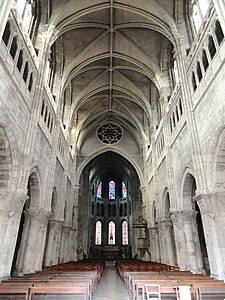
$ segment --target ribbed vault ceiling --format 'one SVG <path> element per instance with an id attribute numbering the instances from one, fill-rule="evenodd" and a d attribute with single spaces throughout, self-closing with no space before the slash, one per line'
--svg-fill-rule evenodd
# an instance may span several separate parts
<path id="1" fill-rule="evenodd" d="M 49 30 L 52 34 L 48 44 L 53 45 L 56 65 L 54 91 L 60 91 L 60 100 L 65 102 L 66 125 L 76 129 L 71 135 L 77 145 L 81 144 L 88 131 L 105 121 L 112 121 L 126 127 L 134 136 L 140 145 L 149 140 L 153 109 L 153 102 L 158 100 L 163 94 L 163 90 L 169 81 L 169 75 L 161 67 L 168 62 L 171 49 L 171 43 L 175 44 L 176 33 L 174 23 L 174 0 L 163 0 L 159 1 L 149 0 L 95 0 L 89 1 L 72 0 L 70 1 L 53 1 Z"/>

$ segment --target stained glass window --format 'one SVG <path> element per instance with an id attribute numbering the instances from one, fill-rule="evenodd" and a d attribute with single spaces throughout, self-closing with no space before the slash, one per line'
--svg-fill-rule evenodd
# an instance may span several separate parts
<path id="1" fill-rule="evenodd" d="M 127 198 L 127 189 L 125 183 L 126 182 L 122 182 L 122 198 Z"/>
<path id="2" fill-rule="evenodd" d="M 115 245 L 115 224 L 112 220 L 110 223 L 109 221 L 109 234 L 108 241 L 109 245 Z"/>
<path id="3" fill-rule="evenodd" d="M 115 182 L 114 181 L 110 181 L 109 184 L 109 199 L 115 199 Z"/>
<path id="4" fill-rule="evenodd" d="M 127 221 L 123 221 L 122 224 L 122 244 L 124 245 L 128 245 L 128 225 Z"/>
<path id="5" fill-rule="evenodd" d="M 97 245 L 101 245 L 102 231 L 102 223 L 99 221 L 97 221 L 96 224 L 96 233 L 95 244 Z"/>
<path id="6" fill-rule="evenodd" d="M 97 198 L 102 198 L 102 182 L 100 182 L 97 189 Z"/>

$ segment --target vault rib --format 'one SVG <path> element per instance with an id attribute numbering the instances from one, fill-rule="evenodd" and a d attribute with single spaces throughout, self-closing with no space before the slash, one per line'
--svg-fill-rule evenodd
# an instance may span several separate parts
<path id="1" fill-rule="evenodd" d="M 113 0 L 110 0 L 110 40 L 109 51 L 110 61 L 109 72 L 110 76 L 109 89 L 110 94 L 109 95 L 109 110 L 113 109 L 112 108 L 112 95 L 113 77 L 113 52 L 114 34 L 114 15 Z"/>

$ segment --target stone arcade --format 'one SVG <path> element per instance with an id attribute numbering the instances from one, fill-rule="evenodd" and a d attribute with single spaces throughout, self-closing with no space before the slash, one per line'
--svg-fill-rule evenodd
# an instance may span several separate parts
<path id="1" fill-rule="evenodd" d="M 225 278 L 225 86 L 224 82 L 225 70 L 224 62 L 225 56 L 225 0 L 125 0 L 1 0 L 0 5 L 0 220 L 0 278 L 33 272 L 54 264 L 81 259 L 85 256 L 112 259 L 116 257 L 132 257 L 179 266 L 181 270 L 190 270 L 195 273 L 206 273 L 218 278 Z"/>

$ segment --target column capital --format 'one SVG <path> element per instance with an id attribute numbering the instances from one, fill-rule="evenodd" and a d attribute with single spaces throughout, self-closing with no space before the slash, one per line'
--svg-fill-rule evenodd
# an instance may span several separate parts
<path id="1" fill-rule="evenodd" d="M 183 220 L 190 220 L 194 218 L 196 218 L 197 212 L 198 211 L 192 210 L 184 210 L 182 211 L 183 215 Z"/>
<path id="2" fill-rule="evenodd" d="M 194 198 L 194 199 L 197 203 L 200 209 L 201 216 L 202 215 L 207 214 L 213 219 L 215 219 L 215 217 L 213 213 L 212 206 L 212 200 L 213 198 L 217 200 L 218 201 L 220 201 L 220 198 L 218 194 L 216 193 L 214 194 L 200 194 L 195 197 Z M 223 196 L 222 198 L 224 199 Z"/>
<path id="3" fill-rule="evenodd" d="M 42 210 L 38 210 L 31 208 L 27 210 L 27 212 L 29 215 L 32 221 L 33 221 L 40 224 L 41 227 L 47 226 L 49 219 L 51 215 L 51 212 L 46 211 Z"/>
<path id="4" fill-rule="evenodd" d="M 183 215 L 182 211 L 172 211 L 170 212 L 172 223 L 180 230 L 182 229 L 183 219 Z"/>
<path id="5" fill-rule="evenodd" d="M 2 206 L 2 208 L 7 210 L 10 212 L 10 216 L 14 215 L 16 213 L 21 213 L 23 209 L 25 203 L 29 198 L 27 194 L 27 191 L 24 191 L 24 193 L 21 192 L 21 193 L 10 192 L 9 189 L 5 189 L 3 194 L 0 195 L 0 209 Z"/>

